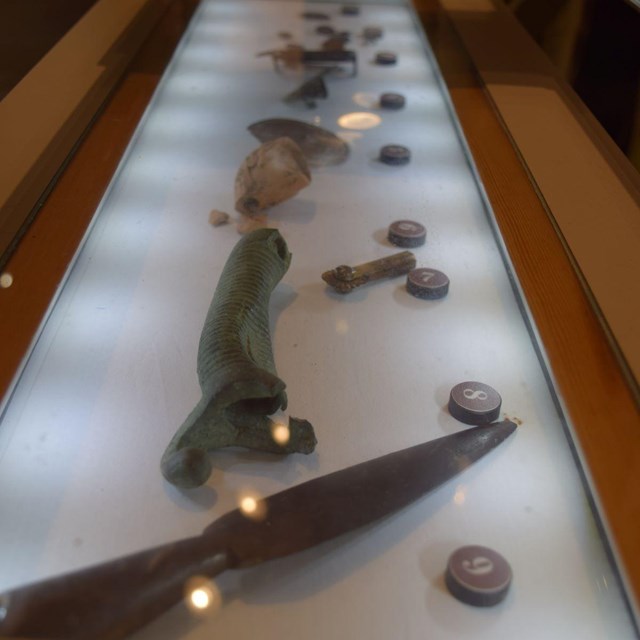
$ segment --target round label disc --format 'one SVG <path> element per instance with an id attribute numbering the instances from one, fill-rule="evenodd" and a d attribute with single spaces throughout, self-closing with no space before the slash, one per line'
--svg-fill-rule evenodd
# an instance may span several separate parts
<path id="1" fill-rule="evenodd" d="M 380 160 L 385 163 L 391 165 L 403 165 L 409 163 L 411 156 L 410 150 L 408 148 L 401 145 L 386 145 L 380 149 Z"/>
<path id="2" fill-rule="evenodd" d="M 393 65 L 397 63 L 397 55 L 392 52 L 385 51 L 383 52 L 378 52 L 375 57 L 375 63 L 379 65 Z"/>
<path id="3" fill-rule="evenodd" d="M 501 397 L 495 389 L 483 383 L 475 381 L 467 381 L 458 384 L 452 388 L 449 401 L 449 412 L 455 418 L 466 424 L 478 425 L 491 423 L 497 419 L 500 413 L 501 403 Z"/>
<path id="4" fill-rule="evenodd" d="M 406 101 L 405 97 L 401 94 L 388 92 L 381 94 L 379 101 L 381 108 L 392 110 L 398 110 L 404 108 Z"/>
<path id="5" fill-rule="evenodd" d="M 397 246 L 404 247 L 417 247 L 423 245 L 426 240 L 426 228 L 421 224 L 417 222 L 408 220 L 401 220 L 393 222 L 389 227 L 388 232 L 388 237 L 389 241 Z"/>
<path id="6" fill-rule="evenodd" d="M 474 606 L 492 606 L 502 601 L 506 596 L 512 581 L 512 572 L 509 564 L 504 557 L 492 549 L 477 545 L 472 545 L 459 548 L 449 557 L 445 578 L 446 586 L 452 594 L 461 601 Z"/>
<path id="7" fill-rule="evenodd" d="M 449 288 L 449 278 L 442 272 L 434 269 L 426 268 L 419 268 L 411 271 L 407 277 L 406 287 L 408 292 L 413 296 L 424 299 L 440 299 L 447 295 Z"/>

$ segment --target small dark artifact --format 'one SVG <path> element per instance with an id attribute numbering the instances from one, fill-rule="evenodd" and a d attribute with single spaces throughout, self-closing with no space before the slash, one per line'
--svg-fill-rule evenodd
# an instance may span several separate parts
<path id="1" fill-rule="evenodd" d="M 388 92 L 381 94 L 379 101 L 381 108 L 392 110 L 398 110 L 404 108 L 406 102 L 405 97 L 401 94 Z"/>
<path id="2" fill-rule="evenodd" d="M 449 558 L 445 575 L 445 582 L 449 592 L 460 601 L 473 606 L 484 607 L 494 606 L 505 599 L 512 581 L 512 571 L 510 565 L 504 557 L 492 549 L 477 545 L 468 545 L 457 549 Z"/>
<path id="3" fill-rule="evenodd" d="M 326 99 L 328 96 L 328 91 L 324 79 L 325 72 L 324 71 L 306 81 L 298 88 L 284 97 L 283 101 L 288 104 L 292 104 L 298 102 L 303 102 L 309 108 L 316 108 L 316 99 Z"/>
<path id="4" fill-rule="evenodd" d="M 357 56 L 355 51 L 342 49 L 325 51 L 306 50 L 299 45 L 290 44 L 284 49 L 259 52 L 255 57 L 271 56 L 276 72 L 293 71 L 299 72 L 304 69 L 318 69 L 330 72 L 335 76 L 352 77 L 357 75 Z"/>
<path id="5" fill-rule="evenodd" d="M 408 164 L 410 161 L 411 155 L 410 151 L 407 147 L 400 145 L 384 145 L 380 151 L 379 160 L 385 164 L 398 166 Z"/>
<path id="6" fill-rule="evenodd" d="M 199 345 L 197 368 L 202 397 L 169 444 L 162 458 L 161 467 L 164 477 L 174 485 L 185 488 L 199 486 L 208 480 L 212 466 L 208 452 L 222 447 L 239 446 L 276 453 L 310 453 L 315 449 L 316 440 L 311 423 L 290 417 L 286 441 L 281 443 L 275 436 L 275 425 L 268 416 L 287 405 L 285 383 L 277 376 L 269 331 L 268 306 L 270 294 L 289 267 L 291 255 L 283 238 L 276 229 L 259 229 L 243 237 L 236 245 L 225 264 L 206 318 Z"/>
<path id="7" fill-rule="evenodd" d="M 326 13 L 310 11 L 307 11 L 300 14 L 303 19 L 310 20 L 329 20 L 330 16 Z"/>
<path id="8" fill-rule="evenodd" d="M 321 35 L 332 35 L 335 33 L 335 29 L 329 25 L 319 25 L 315 30 L 316 34 Z"/>
<path id="9" fill-rule="evenodd" d="M 426 241 L 426 228 L 420 223 L 410 220 L 399 220 L 392 223 L 389 227 L 387 236 L 389 241 L 397 246 L 411 248 L 422 246 Z"/>
<path id="10" fill-rule="evenodd" d="M 383 36 L 383 29 L 379 27 L 375 26 L 368 26 L 363 29 L 361 36 L 365 44 L 370 44 L 374 43 L 378 40 Z"/>
<path id="11" fill-rule="evenodd" d="M 491 423 L 499 417 L 502 401 L 500 394 L 490 386 L 484 383 L 476 381 L 467 381 L 457 384 L 451 389 L 448 407 L 450 414 L 458 420 L 466 424 L 477 425 L 485 425 Z"/>
<path id="12" fill-rule="evenodd" d="M 345 16 L 356 16 L 360 14 L 360 7 L 357 5 L 343 5 L 341 9 L 341 14 Z"/>
<path id="13" fill-rule="evenodd" d="M 213 578 L 225 570 L 242 569 L 297 553 L 387 517 L 421 498 L 458 475 L 502 444 L 517 428 L 513 422 L 505 421 L 487 426 L 472 428 L 376 458 L 300 484 L 260 500 L 254 512 L 236 509 L 215 520 L 199 535 L 159 546 L 77 571 L 37 582 L 0 594 L 0 636 L 9 637 L 87 640 L 121 640 L 150 622 L 182 600 L 193 593 L 202 583 L 187 588 L 189 577 Z"/>
<path id="14" fill-rule="evenodd" d="M 448 294 L 450 282 L 448 276 L 442 272 L 435 269 L 427 268 L 419 268 L 411 271 L 407 276 L 406 288 L 409 293 L 415 297 L 423 299 L 431 300 L 443 298 Z"/>
<path id="15" fill-rule="evenodd" d="M 306 160 L 310 166 L 321 166 L 336 165 L 345 161 L 349 154 L 349 148 L 347 144 L 333 133 L 325 129 L 299 120 L 279 118 L 264 120 L 251 124 L 248 128 L 252 135 L 262 142 L 267 142 L 282 137 L 287 137 L 291 139 L 297 144 Z"/>
<path id="16" fill-rule="evenodd" d="M 382 52 L 378 52 L 375 57 L 375 64 L 382 66 L 386 66 L 395 65 L 397 62 L 397 56 L 394 52 L 384 51 Z"/>
<path id="17" fill-rule="evenodd" d="M 322 279 L 339 293 L 345 294 L 360 286 L 382 279 L 391 278 L 406 274 L 414 268 L 416 264 L 415 256 L 410 251 L 406 251 L 353 267 L 346 265 L 342 265 L 322 274 Z"/>

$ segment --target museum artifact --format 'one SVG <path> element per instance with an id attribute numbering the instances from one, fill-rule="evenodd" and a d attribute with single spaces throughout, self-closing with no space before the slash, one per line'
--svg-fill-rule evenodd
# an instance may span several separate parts
<path id="1" fill-rule="evenodd" d="M 365 44 L 370 44 L 374 43 L 378 40 L 383 37 L 383 28 L 376 26 L 369 26 L 364 28 L 360 36 Z"/>
<path id="2" fill-rule="evenodd" d="M 252 510 L 240 507 L 215 520 L 200 535 L 170 543 L 68 574 L 44 580 L 0 594 L 0 602 L 4 615 L 0 620 L 0 636 L 98 640 L 118 640 L 142 627 L 191 594 L 186 587 L 194 576 L 211 578 L 228 569 L 240 569 L 299 552 L 374 522 L 405 507 L 459 474 L 502 443 L 516 430 L 516 423 L 504 421 L 487 426 L 471 428 L 406 449 L 394 452 L 303 483 L 260 500 Z"/>
<path id="3" fill-rule="evenodd" d="M 398 110 L 404 108 L 406 101 L 405 97 L 401 94 L 390 92 L 382 93 L 379 100 L 380 107 L 384 109 L 393 110 Z"/>
<path id="4" fill-rule="evenodd" d="M 348 265 L 341 265 L 329 271 L 324 272 L 321 277 L 328 284 L 340 293 L 345 294 L 360 286 L 382 279 L 391 278 L 406 274 L 414 268 L 416 264 L 415 256 L 410 251 L 406 251 L 352 267 Z"/>
<path id="5" fill-rule="evenodd" d="M 263 120 L 252 124 L 247 128 L 260 142 L 267 142 L 282 137 L 288 137 L 296 143 L 310 166 L 315 167 L 340 164 L 346 160 L 349 154 L 348 144 L 331 132 L 320 127 L 301 121 L 293 119 L 276 118 Z"/>
<path id="6" fill-rule="evenodd" d="M 225 212 L 216 209 L 212 209 L 209 214 L 209 223 L 215 227 L 223 225 L 229 222 L 230 216 Z"/>
<path id="7" fill-rule="evenodd" d="M 287 407 L 285 383 L 277 376 L 269 331 L 268 303 L 272 291 L 288 269 L 291 257 L 284 239 L 276 229 L 259 229 L 243 237 L 233 249 L 224 267 L 205 321 L 198 348 L 197 369 L 202 397 L 170 442 L 162 458 L 161 469 L 166 479 L 174 485 L 185 488 L 199 486 L 208 480 L 212 466 L 208 452 L 223 447 L 238 446 L 276 453 L 311 453 L 317 442 L 310 422 L 290 417 L 285 440 L 273 437 L 276 424 L 267 416 Z"/>
<path id="8" fill-rule="evenodd" d="M 379 156 L 379 160 L 385 164 L 399 166 L 407 164 L 410 162 L 411 156 L 410 150 L 405 146 L 394 144 L 386 145 L 381 148 Z"/>
<path id="9" fill-rule="evenodd" d="M 314 108 L 317 106 L 316 99 L 326 99 L 328 96 L 328 91 L 324 80 L 325 70 L 317 75 L 307 80 L 299 87 L 285 96 L 282 100 L 288 104 L 299 102 L 303 102 L 308 108 Z"/>
<path id="10" fill-rule="evenodd" d="M 382 52 L 378 52 L 375 57 L 375 62 L 377 65 L 386 66 L 395 65 L 397 62 L 397 56 L 394 52 L 384 51 Z"/>
<path id="11" fill-rule="evenodd" d="M 342 49 L 336 50 L 305 50 L 302 46 L 295 44 L 290 44 L 284 49 L 278 49 L 259 52 L 256 57 L 270 56 L 276 72 L 281 73 L 286 70 L 298 73 L 305 69 L 322 69 L 335 75 L 346 76 L 357 76 L 357 56 L 355 51 Z"/>
<path id="12" fill-rule="evenodd" d="M 235 206 L 237 211 L 250 216 L 269 208 L 294 196 L 311 182 L 311 177 L 305 156 L 299 146 L 289 137 L 278 137 L 263 144 L 248 155 L 237 172 L 235 180 Z"/>

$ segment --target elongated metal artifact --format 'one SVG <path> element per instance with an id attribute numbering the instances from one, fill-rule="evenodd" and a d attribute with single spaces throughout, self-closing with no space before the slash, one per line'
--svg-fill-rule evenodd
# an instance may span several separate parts
<path id="1" fill-rule="evenodd" d="M 328 284 L 340 293 L 346 294 L 358 287 L 377 280 L 403 275 L 415 268 L 416 262 L 414 254 L 409 251 L 405 251 L 393 255 L 352 267 L 347 265 L 341 265 L 329 271 L 324 272 L 321 277 Z"/>
<path id="2" fill-rule="evenodd" d="M 78 571 L 25 586 L 0 594 L 0 636 L 81 640 L 119 640 L 148 623 L 198 588 L 188 586 L 194 577 L 213 577 L 226 570 L 246 567 L 299 552 L 378 520 L 408 505 L 456 476 L 505 441 L 516 429 L 514 422 L 506 421 L 469 429 L 406 449 L 394 452 L 303 483 L 259 501 L 259 518 L 237 508 L 211 523 L 200 535 L 160 546 Z"/>
<path id="3" fill-rule="evenodd" d="M 272 118 L 253 123 L 248 128 L 251 134 L 263 143 L 271 141 L 281 137 L 288 137 L 296 143 L 310 166 L 321 166 L 336 165 L 345 161 L 349 154 L 349 148 L 347 144 L 331 131 L 299 120 L 282 118 Z"/>
<path id="4" fill-rule="evenodd" d="M 311 453 L 316 443 L 312 425 L 307 421 L 290 418 L 286 437 L 275 438 L 275 424 L 268 416 L 280 409 L 286 409 L 285 383 L 277 376 L 269 331 L 268 306 L 270 294 L 289 267 L 291 255 L 283 238 L 276 229 L 259 229 L 243 237 L 234 248 L 225 265 L 206 318 L 199 345 L 197 367 L 202 398 L 179 429 L 164 453 L 161 464 L 162 473 L 169 482 L 181 487 L 193 487 L 204 483 L 211 473 L 211 462 L 207 452 L 223 447 L 239 446 L 277 453 Z"/>

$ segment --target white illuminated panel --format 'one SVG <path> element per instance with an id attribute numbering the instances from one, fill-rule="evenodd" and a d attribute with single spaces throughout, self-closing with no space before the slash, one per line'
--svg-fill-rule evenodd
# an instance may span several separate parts
<path id="1" fill-rule="evenodd" d="M 481 639 L 628 638 L 634 634 L 616 579 L 608 562 L 558 416 L 499 253 L 479 191 L 410 12 L 400 5 L 364 5 L 360 17 L 342 17 L 337 4 L 267 1 L 211 0 L 203 2 L 98 212 L 94 226 L 33 351 L 0 425 L 0 590 L 197 533 L 234 506 L 257 510 L 262 496 L 361 461 L 463 429 L 446 411 L 449 389 L 463 380 L 482 380 L 502 393 L 504 414 L 523 423 L 508 443 L 434 494 L 377 526 L 292 557 L 189 586 L 185 603 L 136 635 L 139 639 L 261 638 Z M 165 447 L 199 397 L 195 364 L 199 335 L 222 266 L 239 237 L 233 225 L 215 228 L 207 223 L 211 208 L 233 213 L 235 173 L 246 155 L 258 145 L 246 126 L 268 117 L 296 117 L 334 130 L 352 145 L 350 157 L 343 165 L 314 170 L 311 186 L 270 212 L 271 225 L 281 230 L 293 255 L 292 266 L 271 298 L 271 319 L 276 365 L 287 386 L 291 414 L 311 420 L 319 441 L 316 453 L 281 458 L 239 450 L 214 454 L 214 472 L 206 486 L 184 494 L 164 482 L 158 466 Z M 359 57 L 357 78 L 327 80 L 330 97 L 313 110 L 283 104 L 282 97 L 297 87 L 301 79 L 276 75 L 268 58 L 256 58 L 254 53 L 283 46 L 277 32 L 289 31 L 308 48 L 319 47 L 316 24 L 298 18 L 307 7 L 333 14 L 333 27 L 359 33 L 364 25 L 382 25 L 386 34 L 375 47 L 352 40 Z M 345 297 L 328 291 L 319 274 L 340 264 L 358 264 L 399 251 L 384 239 L 390 221 L 411 218 L 427 226 L 427 245 L 414 250 L 419 265 L 442 269 L 451 279 L 450 295 L 437 303 L 409 297 L 402 278 L 360 289 Z M 507 601 L 493 609 L 477 609 L 460 603 L 446 592 L 443 575 L 449 553 L 467 543 L 493 547 L 511 562 L 515 578 Z M 413 160 L 406 167 L 389 167 L 376 160 L 381 146 L 392 143 L 409 146 Z M 407 107 L 394 113 L 376 108 L 375 97 L 388 90 L 406 95 Z M 393 68 L 372 65 L 376 50 L 393 50 L 400 60 Z"/>

